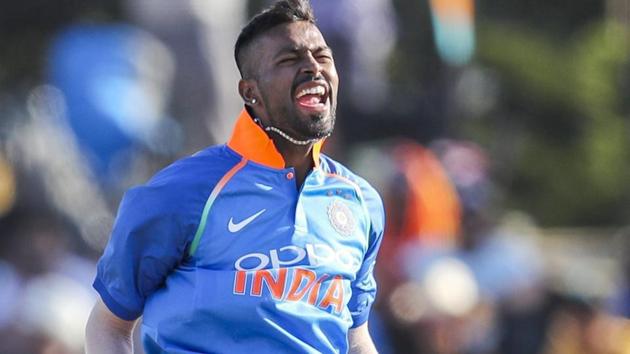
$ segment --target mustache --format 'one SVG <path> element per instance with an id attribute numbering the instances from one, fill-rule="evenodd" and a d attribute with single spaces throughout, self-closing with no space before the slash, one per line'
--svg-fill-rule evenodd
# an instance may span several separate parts
<path id="1" fill-rule="evenodd" d="M 298 86 L 308 82 L 320 81 L 325 83 L 328 89 L 330 89 L 330 85 L 323 75 L 308 75 L 296 81 L 295 81 L 292 86 L 292 93 L 293 91 L 294 93 Z"/>

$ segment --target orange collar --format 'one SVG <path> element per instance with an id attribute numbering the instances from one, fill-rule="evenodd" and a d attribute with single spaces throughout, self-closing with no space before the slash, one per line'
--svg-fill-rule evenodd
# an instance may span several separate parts
<path id="1" fill-rule="evenodd" d="M 269 167 L 281 169 L 287 167 L 283 158 L 276 148 L 273 142 L 262 128 L 256 124 L 245 108 L 240 114 L 235 125 L 231 138 L 227 144 L 230 148 L 249 160 Z M 319 162 L 321 147 L 324 141 L 319 141 L 313 145 L 312 154 L 315 167 L 319 167 Z"/>

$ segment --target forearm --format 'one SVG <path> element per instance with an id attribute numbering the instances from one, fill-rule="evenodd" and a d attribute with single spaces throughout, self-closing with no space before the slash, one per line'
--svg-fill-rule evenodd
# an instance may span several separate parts
<path id="1" fill-rule="evenodd" d="M 92 310 L 86 328 L 86 337 L 85 350 L 87 354 L 107 354 L 112 353 L 131 354 L 133 350 L 132 339 L 132 330 L 134 325 L 134 321 L 125 321 L 116 317 L 107 309 L 103 303 L 99 301 Z"/>
<path id="2" fill-rule="evenodd" d="M 366 323 L 358 327 L 350 330 L 348 335 L 349 349 L 349 354 L 376 354 L 378 353 L 376 349 L 369 333 L 367 323 Z"/>

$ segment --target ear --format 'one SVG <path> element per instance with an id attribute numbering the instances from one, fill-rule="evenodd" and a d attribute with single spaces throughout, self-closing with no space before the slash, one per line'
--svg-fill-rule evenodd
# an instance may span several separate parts
<path id="1" fill-rule="evenodd" d="M 256 82 L 254 80 L 246 79 L 241 79 L 238 84 L 239 93 L 246 105 L 252 106 L 252 107 L 256 105 L 260 100 L 258 93 Z"/>

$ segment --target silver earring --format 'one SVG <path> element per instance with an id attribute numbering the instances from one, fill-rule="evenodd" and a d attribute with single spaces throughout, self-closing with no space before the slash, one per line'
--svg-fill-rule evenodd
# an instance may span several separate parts
<path id="1" fill-rule="evenodd" d="M 256 98 L 252 98 L 251 100 L 251 104 L 256 104 L 257 103 L 257 99 Z"/>

